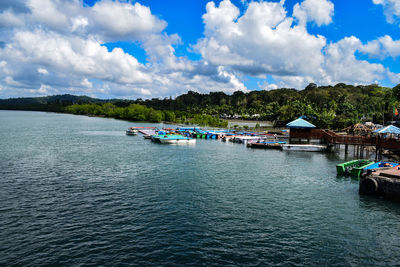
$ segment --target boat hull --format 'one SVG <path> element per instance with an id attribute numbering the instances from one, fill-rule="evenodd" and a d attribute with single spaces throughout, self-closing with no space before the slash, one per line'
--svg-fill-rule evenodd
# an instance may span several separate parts
<path id="1" fill-rule="evenodd" d="M 137 135 L 139 133 L 136 131 L 131 131 L 127 130 L 126 133 L 126 135 L 132 135 L 130 136 L 134 135 Z"/>
<path id="2" fill-rule="evenodd" d="M 161 138 L 159 139 L 160 143 L 165 144 L 194 144 L 196 143 L 196 139 L 165 139 Z"/>
<path id="3" fill-rule="evenodd" d="M 353 160 L 340 164 L 336 165 L 337 173 L 339 175 L 349 175 L 355 177 L 359 177 L 362 173 L 365 168 L 374 164 L 374 162 L 369 160 Z"/>

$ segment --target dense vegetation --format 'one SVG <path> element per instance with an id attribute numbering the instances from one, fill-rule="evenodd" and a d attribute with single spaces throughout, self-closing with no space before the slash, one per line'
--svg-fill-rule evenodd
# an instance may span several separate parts
<path id="1" fill-rule="evenodd" d="M 208 94 L 202 94 L 190 91 L 174 99 L 170 98 L 160 99 L 156 98 L 145 100 L 140 99 L 134 100 L 102 100 L 81 96 L 66 95 L 37 98 L 25 98 L 0 100 L 0 109 L 17 109 L 67 112 L 75 114 L 96 115 L 138 121 L 150 121 L 157 122 L 162 120 L 180 123 L 190 123 L 213 126 L 226 126 L 226 122 L 219 119 L 238 117 L 244 119 L 255 119 L 285 122 L 303 115 L 311 122 L 322 128 L 341 129 L 358 122 L 369 121 L 382 124 L 397 119 L 395 108 L 399 109 L 400 97 L 400 84 L 392 88 L 382 87 L 378 85 L 356 86 L 341 83 L 334 86 L 318 86 L 310 83 L 304 90 L 289 89 L 285 88 L 268 91 L 253 91 L 246 93 L 238 91 L 230 95 L 220 92 L 212 92 Z"/>
<path id="2" fill-rule="evenodd" d="M 248 93 L 236 92 L 231 95 L 227 95 L 221 92 L 202 94 L 192 92 L 179 96 L 175 100 L 167 99 L 162 100 L 156 99 L 141 101 L 140 99 L 135 102 L 157 109 L 182 110 L 194 113 L 198 113 L 228 117 L 255 118 L 263 120 L 286 122 L 302 116 L 311 122 L 322 128 L 341 129 L 358 122 L 369 121 L 382 124 L 396 119 L 394 108 L 399 108 L 400 98 L 400 85 L 396 85 L 393 89 L 376 85 L 356 86 L 340 83 L 334 86 L 318 86 L 310 83 L 304 90 L 286 89 L 287 88 L 267 91 L 252 91 Z"/>
<path id="3" fill-rule="evenodd" d="M 111 103 L 106 103 L 104 104 L 76 104 L 65 107 L 65 111 L 68 113 L 84 115 L 90 115 L 110 117 L 120 119 L 135 121 L 140 121 L 157 122 L 166 121 L 176 123 L 193 124 L 205 126 L 220 127 L 228 127 L 228 122 L 213 116 L 204 114 L 192 114 L 185 112 L 163 110 L 165 111 L 158 110 L 137 104 L 131 104 L 126 107 L 119 107 Z"/>

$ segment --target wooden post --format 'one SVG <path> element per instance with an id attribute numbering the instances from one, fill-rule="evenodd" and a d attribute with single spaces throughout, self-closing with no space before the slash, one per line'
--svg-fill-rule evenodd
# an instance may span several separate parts
<path id="1" fill-rule="evenodd" d="M 348 154 L 348 144 L 346 142 L 345 147 L 345 154 Z"/>

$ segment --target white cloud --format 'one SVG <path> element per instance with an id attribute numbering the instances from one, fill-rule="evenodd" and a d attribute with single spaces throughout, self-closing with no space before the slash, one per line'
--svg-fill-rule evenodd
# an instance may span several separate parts
<path id="1" fill-rule="evenodd" d="M 22 15 L 14 14 L 11 10 L 11 8 L 0 13 L 0 28 L 5 27 L 19 27 L 24 25 L 24 15 Z"/>
<path id="2" fill-rule="evenodd" d="M 37 69 L 38 73 L 42 74 L 47 75 L 48 73 L 47 69 L 40 67 Z"/>
<path id="3" fill-rule="evenodd" d="M 398 0 L 372 0 L 375 5 L 382 5 L 384 10 L 384 13 L 388 22 L 391 23 L 395 23 L 396 21 L 396 19 L 400 18 L 400 1 Z"/>
<path id="4" fill-rule="evenodd" d="M 175 95 L 191 90 L 205 91 L 210 90 L 218 90 L 230 92 L 237 90 L 246 90 L 237 73 L 231 70 L 209 64 L 203 61 L 193 62 L 184 57 L 176 57 L 174 47 L 181 44 L 181 38 L 176 34 L 169 35 L 162 32 L 167 23 L 153 15 L 148 7 L 136 3 L 105 0 L 97 2 L 93 7 L 83 7 L 82 2 L 78 0 L 67 1 L 55 0 L 30 0 L 26 2 L 14 2 L 14 7 L 3 8 L 0 2 L 0 20 L 6 27 L 7 37 L 0 47 L 0 59 L 1 65 L 0 79 L 5 86 L 3 92 L 9 95 L 30 94 L 49 92 L 64 91 L 94 95 L 98 94 L 125 97 L 142 97 Z M 101 43 L 109 41 L 120 41 L 122 40 L 137 42 L 146 52 L 148 64 L 142 64 L 132 55 L 126 53 L 118 47 L 109 52 Z"/>
<path id="5" fill-rule="evenodd" d="M 360 83 L 358 84 L 368 83 L 375 80 L 379 80 L 383 78 L 386 70 L 381 64 L 373 64 L 363 60 L 358 60 L 354 53 L 362 48 L 362 42 L 357 38 L 352 36 L 343 39 L 338 42 L 329 45 L 326 50 L 325 73 L 322 80 L 327 84 L 334 84 L 339 82 L 350 83 Z"/>
<path id="6" fill-rule="evenodd" d="M 388 71 L 388 76 L 391 82 L 395 84 L 400 84 L 400 75 L 399 73 L 395 73 Z"/>
<path id="7" fill-rule="evenodd" d="M 123 52 L 121 48 L 116 48 L 109 53 L 107 48 L 100 45 L 96 40 L 90 39 L 82 39 L 78 37 L 69 38 L 58 34 L 36 30 L 33 32 L 23 31 L 17 33 L 13 41 L 13 46 L 7 46 L 3 52 L 3 57 L 7 57 L 12 54 L 13 59 L 22 62 L 42 65 L 64 73 L 71 72 L 77 74 L 88 75 L 93 78 L 102 79 L 118 83 L 148 82 L 150 79 L 146 73 L 142 71 L 143 67 L 134 57 Z"/>
<path id="8" fill-rule="evenodd" d="M 205 25 L 205 38 L 202 39 L 193 47 L 202 54 L 204 60 L 218 66 L 223 66 L 236 72 L 253 76 L 266 75 L 272 75 L 277 84 L 282 87 L 304 88 L 308 83 L 313 82 L 321 84 L 332 84 L 340 82 L 355 83 L 368 83 L 377 79 L 381 79 L 387 74 L 385 68 L 380 64 L 372 64 L 364 60 L 359 60 L 356 56 L 357 52 L 367 48 L 355 37 L 345 38 L 336 43 L 327 44 L 325 37 L 308 33 L 305 21 L 313 20 L 319 25 L 330 23 L 333 12 L 333 4 L 328 1 L 314 1 L 306 0 L 297 6 L 298 10 L 304 11 L 303 23 L 295 24 L 292 17 L 288 17 L 282 2 L 251 2 L 241 17 L 239 10 L 228 0 L 223 0 L 218 7 L 213 2 L 207 3 L 207 12 L 203 17 Z M 386 45 L 391 48 L 391 54 L 395 53 L 395 46 Z M 368 48 L 372 53 L 375 49 L 371 44 Z"/>
<path id="9" fill-rule="evenodd" d="M 228 0 L 221 1 L 218 5 L 208 2 L 204 16 L 204 37 L 191 46 L 191 52 L 198 52 L 202 57 L 195 61 L 176 55 L 176 48 L 183 44 L 179 35 L 165 33 L 167 22 L 153 15 L 150 8 L 136 2 L 103 0 L 97 2 L 92 6 L 84 6 L 80 0 L 42 0 L 16 1 L 5 0 L 8 4 L 0 3 L 0 26 L 2 33 L 0 44 L 0 76 L 1 96 L 20 96 L 26 94 L 37 95 L 68 92 L 106 97 L 149 98 L 163 96 L 176 96 L 189 90 L 201 92 L 216 91 L 233 92 L 238 90 L 247 91 L 244 81 L 248 75 L 262 79 L 273 76 L 273 83 L 260 83 L 260 88 L 269 89 L 280 87 L 302 88 L 310 82 L 329 84 L 338 82 L 359 83 L 368 83 L 386 75 L 395 80 L 397 74 L 388 72 L 379 64 L 373 64 L 356 58 L 357 51 L 371 55 L 380 55 L 384 50 L 387 56 L 395 57 L 399 55 L 398 42 L 386 36 L 363 45 L 356 37 L 346 38 L 336 43 L 327 44 L 325 36 L 309 34 L 306 22 L 314 21 L 318 26 L 331 23 L 334 5 L 328 0 L 319 1 L 307 0 L 296 6 L 293 16 L 288 16 L 283 0 L 279 2 L 263 1 L 246 1 L 242 12 Z M 146 63 L 140 63 L 135 54 L 129 54 L 117 47 L 110 51 L 102 43 L 120 41 L 133 42 L 146 52 Z"/>
<path id="10" fill-rule="evenodd" d="M 74 32 L 78 30 L 82 30 L 87 27 L 89 23 L 87 18 L 85 17 L 79 16 L 71 19 L 72 22 L 71 31 Z"/>
<path id="11" fill-rule="evenodd" d="M 297 3 L 293 9 L 293 16 L 297 18 L 300 24 L 306 24 L 306 22 L 313 21 L 319 26 L 324 25 L 329 25 L 332 21 L 332 17 L 334 13 L 334 5 L 331 1 L 327 0 L 304 0 L 301 4 Z"/>
<path id="12" fill-rule="evenodd" d="M 394 41 L 390 36 L 386 35 L 384 36 L 379 38 L 375 40 L 369 42 L 361 48 L 361 52 L 368 54 L 370 57 L 383 59 L 387 57 L 391 57 L 394 59 L 400 56 L 400 40 Z"/>
<path id="13" fill-rule="evenodd" d="M 89 14 L 94 22 L 99 31 L 101 31 L 103 35 L 113 38 L 121 38 L 131 40 L 137 39 L 137 36 L 141 36 L 148 33 L 160 33 L 166 26 L 166 22 L 158 19 L 158 18 L 151 14 L 150 8 L 149 8 L 138 3 L 132 4 L 129 2 L 124 3 L 111 1 L 112 0 L 104 0 L 96 3 L 90 10 Z"/>
<path id="14" fill-rule="evenodd" d="M 212 64 L 229 66 L 238 71 L 251 75 L 255 75 L 264 73 L 282 75 L 311 72 L 318 68 L 323 60 L 322 49 L 326 43 L 325 37 L 310 35 L 304 27 L 292 26 L 293 20 L 287 16 L 282 3 L 262 2 L 251 2 L 246 12 L 240 18 L 238 9 L 228 0 L 224 0 L 218 8 L 211 2 L 207 4 L 207 13 L 203 16 L 206 28 L 205 37 L 198 42 L 194 48 L 201 53 L 204 59 Z"/>
<path id="15" fill-rule="evenodd" d="M 82 86 L 88 88 L 93 88 L 93 84 L 86 78 L 84 78 L 81 83 Z"/>
<path id="16" fill-rule="evenodd" d="M 58 29 L 62 29 L 68 26 L 68 19 L 66 15 L 62 11 L 58 10 L 57 6 L 61 3 L 60 1 L 42 0 L 29 0 L 27 4 L 31 11 L 33 19 L 38 22 L 46 25 L 52 28 Z"/>

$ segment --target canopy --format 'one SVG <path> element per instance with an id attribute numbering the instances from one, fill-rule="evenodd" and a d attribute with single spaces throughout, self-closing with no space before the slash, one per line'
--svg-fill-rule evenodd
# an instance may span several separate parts
<path id="1" fill-rule="evenodd" d="M 385 127 L 374 131 L 375 133 L 379 133 L 386 134 L 384 133 L 388 134 L 386 133 L 395 134 L 400 134 L 400 128 L 397 127 L 393 125 L 390 125 Z"/>
<path id="2" fill-rule="evenodd" d="M 295 120 L 287 124 L 286 123 L 286 127 L 291 128 L 316 128 L 316 126 L 303 119 L 299 118 Z"/>

